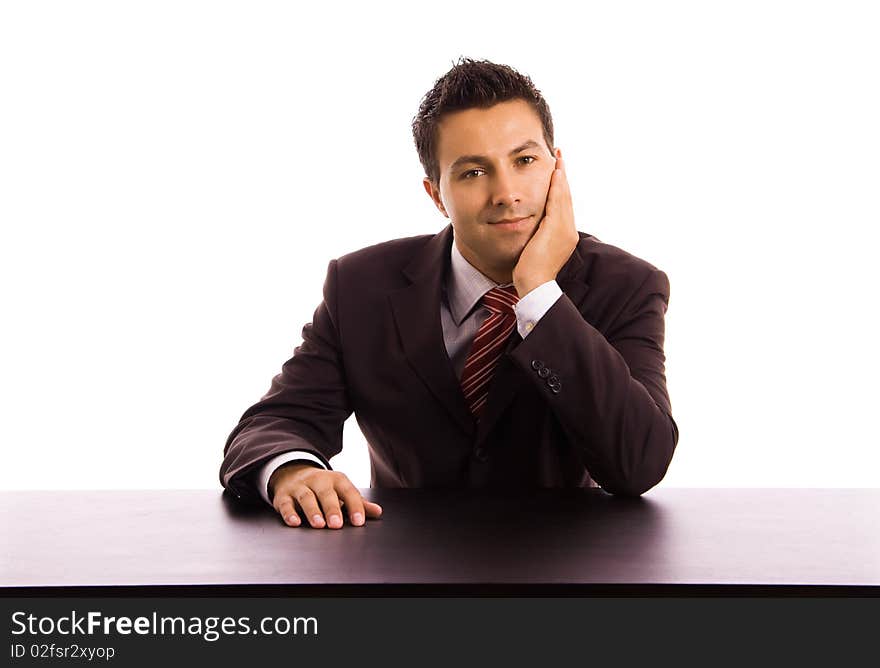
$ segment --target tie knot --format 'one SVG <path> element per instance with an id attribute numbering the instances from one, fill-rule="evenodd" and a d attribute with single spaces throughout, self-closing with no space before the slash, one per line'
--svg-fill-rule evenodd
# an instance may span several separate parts
<path id="1" fill-rule="evenodd" d="M 513 285 L 505 287 L 497 287 L 484 294 L 482 301 L 483 305 L 493 313 L 514 314 L 513 306 L 520 300 Z"/>

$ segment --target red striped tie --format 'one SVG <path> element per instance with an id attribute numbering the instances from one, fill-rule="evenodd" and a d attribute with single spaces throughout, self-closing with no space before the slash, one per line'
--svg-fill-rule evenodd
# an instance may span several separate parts
<path id="1" fill-rule="evenodd" d="M 508 339 L 516 324 L 516 317 L 513 307 L 519 300 L 514 285 L 502 288 L 495 287 L 483 296 L 482 304 L 491 312 L 477 332 L 465 364 L 461 379 L 461 386 L 472 413 L 478 420 L 487 400 L 489 383 Z"/>

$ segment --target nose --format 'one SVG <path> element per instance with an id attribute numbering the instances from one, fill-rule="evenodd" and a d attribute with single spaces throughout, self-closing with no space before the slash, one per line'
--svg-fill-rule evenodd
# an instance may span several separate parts
<path id="1" fill-rule="evenodd" d="M 501 209 L 510 210 L 515 208 L 519 204 L 521 196 L 519 190 L 518 183 L 513 173 L 503 169 L 496 171 L 495 176 L 492 180 L 492 193 L 491 193 L 493 209 Z"/>

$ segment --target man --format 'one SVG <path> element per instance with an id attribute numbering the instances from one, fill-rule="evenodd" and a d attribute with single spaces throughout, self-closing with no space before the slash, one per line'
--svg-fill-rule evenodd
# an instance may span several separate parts
<path id="1" fill-rule="evenodd" d="M 664 321 L 670 289 L 666 275 L 648 263 L 577 230 L 561 150 L 554 148 L 552 120 L 546 103 L 529 78 L 506 66 L 465 59 L 456 64 L 426 95 L 413 122 L 414 139 L 425 172 L 424 189 L 451 224 L 438 234 L 393 240 L 340 257 L 329 264 L 322 303 L 303 330 L 303 340 L 261 401 L 247 410 L 226 443 L 220 481 L 240 499 L 270 502 L 288 525 L 339 528 L 344 525 L 343 505 L 353 526 L 382 514 L 379 505 L 366 501 L 343 473 L 333 471 L 328 460 L 341 450 L 343 422 L 353 411 L 369 445 L 372 487 L 462 486 L 515 488 L 599 486 L 614 494 L 639 495 L 658 483 L 667 471 L 678 437 L 665 382 Z"/>

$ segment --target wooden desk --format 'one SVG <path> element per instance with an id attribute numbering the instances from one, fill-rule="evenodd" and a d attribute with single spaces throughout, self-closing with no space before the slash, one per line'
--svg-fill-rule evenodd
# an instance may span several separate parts
<path id="1" fill-rule="evenodd" d="M 0 492 L 0 592 L 4 595 L 157 595 L 202 593 L 227 595 L 418 594 L 691 595 L 712 594 L 878 595 L 880 591 L 880 489 L 691 489 L 659 487 L 638 500 L 615 498 L 599 490 L 539 490 L 519 494 L 472 490 L 362 490 L 366 497 L 383 505 L 384 517 L 357 528 L 347 524 L 340 530 L 286 527 L 270 507 L 248 507 L 219 490 Z"/>

